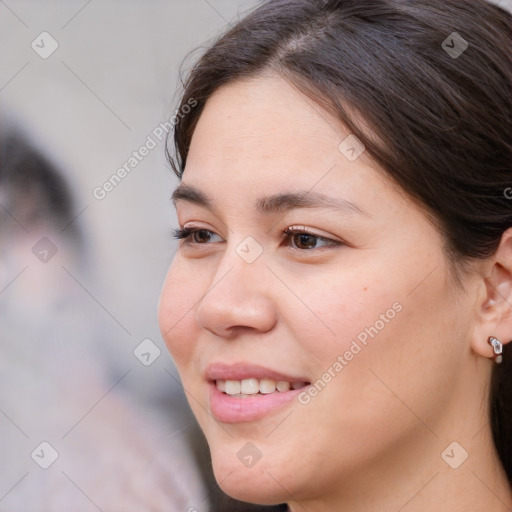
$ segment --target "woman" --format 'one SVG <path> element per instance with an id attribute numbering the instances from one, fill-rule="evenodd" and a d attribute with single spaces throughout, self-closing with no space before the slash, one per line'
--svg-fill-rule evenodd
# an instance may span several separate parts
<path id="1" fill-rule="evenodd" d="M 161 331 L 180 372 L 192 408 L 209 443 L 216 480 L 226 493 L 246 502 L 271 505 L 287 502 L 289 511 L 507 511 L 512 505 L 512 355 L 509 350 L 512 328 L 512 16 L 484 0 L 431 2 L 426 0 L 279 0 L 266 3 L 235 25 L 205 53 L 187 80 L 181 106 L 197 101 L 175 128 L 176 159 L 172 165 L 181 182 L 173 195 L 180 227 L 175 234 L 181 241 L 164 285 L 158 313 Z"/>

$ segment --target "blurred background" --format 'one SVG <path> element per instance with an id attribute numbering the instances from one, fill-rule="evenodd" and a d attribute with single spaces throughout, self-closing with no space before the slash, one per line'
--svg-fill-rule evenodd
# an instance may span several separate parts
<path id="1" fill-rule="evenodd" d="M 185 74 L 199 54 L 232 22 L 255 6 L 256 0 L 59 0 L 0 0 L 0 367 L 0 508 L 1 512 L 78 511 L 210 511 L 261 510 L 226 498 L 213 480 L 207 446 L 188 407 L 174 365 L 160 337 L 156 316 L 160 288 L 176 247 L 170 232 L 177 222 L 169 198 L 177 182 L 164 156 L 165 137 L 173 122 L 180 91 L 179 73 Z M 510 8 L 510 0 L 498 2 Z"/>

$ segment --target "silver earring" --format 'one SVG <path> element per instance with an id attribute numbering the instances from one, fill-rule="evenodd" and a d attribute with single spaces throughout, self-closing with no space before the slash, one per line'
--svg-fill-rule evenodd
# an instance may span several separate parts
<path id="1" fill-rule="evenodd" d="M 493 348 L 495 356 L 495 362 L 499 364 L 502 362 L 503 358 L 502 354 L 503 350 L 503 346 L 500 340 L 492 336 L 488 337 L 488 342 Z"/>

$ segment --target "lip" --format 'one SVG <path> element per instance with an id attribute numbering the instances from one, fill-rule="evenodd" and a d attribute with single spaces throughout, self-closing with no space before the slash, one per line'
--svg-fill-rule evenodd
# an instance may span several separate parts
<path id="1" fill-rule="evenodd" d="M 249 422 L 257 420 L 268 414 L 289 404 L 302 392 L 309 386 L 306 386 L 295 390 L 291 390 L 284 392 L 279 392 L 263 395 L 258 395 L 254 397 L 242 398 L 233 397 L 222 392 L 217 389 L 215 382 L 208 382 L 209 392 L 209 403 L 212 414 L 217 421 L 224 423 L 232 423 Z"/>
<path id="2" fill-rule="evenodd" d="M 290 376 L 262 366 L 241 362 L 230 364 L 218 362 L 208 365 L 204 374 L 204 378 L 208 381 L 223 380 L 241 380 L 251 378 L 256 378 L 260 380 L 264 378 L 268 378 L 276 381 L 286 381 L 291 383 L 298 382 L 311 382 L 308 378 L 301 376 Z"/>
<path id="3" fill-rule="evenodd" d="M 243 363 L 228 364 L 220 363 L 213 363 L 207 367 L 204 375 L 207 382 L 209 398 L 209 403 L 212 414 L 217 421 L 225 423 L 234 423 L 255 421 L 272 412 L 288 405 L 309 386 L 282 392 L 277 392 L 263 395 L 259 394 L 253 397 L 239 398 L 228 395 L 218 390 L 216 386 L 215 380 L 242 380 L 248 378 L 255 378 L 259 379 L 268 378 L 276 381 L 299 382 L 310 382 L 308 378 L 294 377 L 260 366 Z"/>

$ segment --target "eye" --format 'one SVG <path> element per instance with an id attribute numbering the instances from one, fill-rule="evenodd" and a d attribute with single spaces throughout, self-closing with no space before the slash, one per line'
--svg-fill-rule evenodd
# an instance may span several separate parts
<path id="1" fill-rule="evenodd" d="M 324 247 L 327 246 L 333 246 L 342 245 L 342 243 L 313 233 L 309 231 L 304 227 L 290 227 L 283 231 L 287 235 L 287 239 L 291 239 L 293 243 L 294 249 L 307 250 L 315 249 L 323 246 L 318 243 L 322 242 Z"/>
<path id="2" fill-rule="evenodd" d="M 210 241 L 213 236 L 219 236 L 209 230 L 202 228 L 190 228 L 178 229 L 174 229 L 173 237 L 179 240 L 183 240 L 187 243 L 203 244 Z M 191 239 L 191 241 L 188 240 Z"/>
<path id="3" fill-rule="evenodd" d="M 343 243 L 313 233 L 309 231 L 304 227 L 294 227 L 292 226 L 284 230 L 283 233 L 288 241 L 292 242 L 292 249 L 299 250 L 309 250 L 329 246 L 336 246 L 343 245 Z M 203 228 L 199 228 L 189 227 L 191 228 L 175 229 L 173 235 L 175 239 L 184 240 L 185 243 L 194 244 L 204 244 L 212 241 L 212 237 L 220 237 L 211 231 Z"/>

